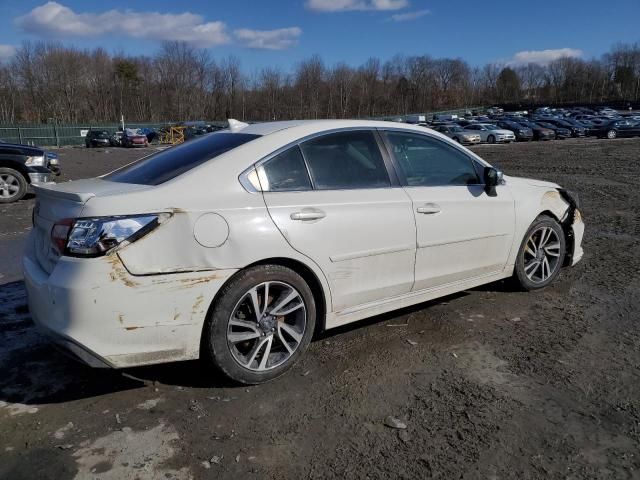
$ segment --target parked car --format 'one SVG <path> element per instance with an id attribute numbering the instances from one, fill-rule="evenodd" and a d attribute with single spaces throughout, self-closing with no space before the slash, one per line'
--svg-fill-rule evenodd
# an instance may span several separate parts
<path id="1" fill-rule="evenodd" d="M 449 124 L 435 127 L 434 130 L 443 134 L 447 136 L 457 142 L 463 144 L 477 144 L 481 142 L 481 136 L 476 132 L 468 131 L 458 125 Z"/>
<path id="2" fill-rule="evenodd" d="M 577 138 L 581 137 L 585 137 L 587 133 L 587 128 L 576 121 L 568 119 L 549 119 L 544 122 L 561 128 L 566 129 L 570 131 L 572 137 Z"/>
<path id="3" fill-rule="evenodd" d="M 455 121 L 459 118 L 457 114 L 434 114 L 432 121 L 435 122 L 446 122 L 451 123 L 449 122 Z"/>
<path id="4" fill-rule="evenodd" d="M 554 131 L 555 135 L 555 138 L 559 140 L 563 140 L 567 138 L 571 138 L 572 132 L 568 128 L 560 127 L 552 123 L 545 121 L 536 121 L 535 123 L 540 126 Z"/>
<path id="5" fill-rule="evenodd" d="M 185 142 L 199 137 L 206 134 L 211 133 L 206 126 L 202 125 L 193 125 L 187 126 L 184 130 L 184 140 Z"/>
<path id="6" fill-rule="evenodd" d="M 609 107 L 600 107 L 596 109 L 599 115 L 604 116 L 611 117 L 615 117 L 619 116 L 619 112 L 616 110 Z"/>
<path id="7" fill-rule="evenodd" d="M 32 146 L 2 142 L 0 146 L 0 203 L 10 203 L 19 201 L 28 193 L 32 186 L 46 184 L 53 182 L 55 176 L 60 175 L 60 166 L 57 154 Z"/>
<path id="8" fill-rule="evenodd" d="M 533 141 L 533 131 L 529 128 L 521 125 L 513 121 L 504 120 L 506 121 L 500 121 L 496 124 L 499 128 L 512 131 L 516 137 L 516 141 Z"/>
<path id="9" fill-rule="evenodd" d="M 532 122 L 525 120 L 519 120 L 518 123 L 524 127 L 530 128 L 533 132 L 534 139 L 539 141 L 544 140 L 551 140 L 555 139 L 555 134 L 554 130 L 544 127 Z"/>
<path id="10" fill-rule="evenodd" d="M 603 138 L 614 139 L 620 137 L 629 137 L 640 136 L 640 122 L 625 120 L 612 120 L 607 124 L 601 125 L 592 129 L 592 133 L 599 138 Z"/>
<path id="11" fill-rule="evenodd" d="M 87 148 L 102 147 L 106 147 L 110 146 L 111 142 L 111 136 L 108 131 L 104 130 L 89 130 L 85 137 L 85 145 Z"/>
<path id="12" fill-rule="evenodd" d="M 119 130 L 113 133 L 110 138 L 110 142 L 111 146 L 118 147 L 122 147 L 122 140 L 124 136 L 124 131 Z"/>
<path id="13" fill-rule="evenodd" d="M 121 139 L 121 146 L 126 148 L 139 147 L 147 147 L 149 144 L 147 137 L 138 129 L 125 129 Z"/>
<path id="14" fill-rule="evenodd" d="M 501 128 L 494 124 L 486 123 L 469 124 L 466 128 L 468 130 L 479 134 L 482 141 L 490 144 L 497 143 L 508 143 L 517 140 L 513 131 Z"/>
<path id="15" fill-rule="evenodd" d="M 478 156 L 439 133 L 406 124 L 358 120 L 245 123 L 230 121 L 230 129 L 158 152 L 104 176 L 37 189 L 33 229 L 26 244 L 23 265 L 29 307 L 34 321 L 50 338 L 92 366 L 122 367 L 201 358 L 235 382 L 253 384 L 275 379 L 291 367 L 305 351 L 314 333 L 512 276 L 526 291 L 546 287 L 555 280 L 562 266 L 575 264 L 583 255 L 581 244 L 584 228 L 575 196 L 551 182 L 505 176 Z"/>

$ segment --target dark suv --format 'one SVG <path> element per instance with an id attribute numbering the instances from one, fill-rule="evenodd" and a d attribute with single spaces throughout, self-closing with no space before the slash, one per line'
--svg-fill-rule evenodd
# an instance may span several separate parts
<path id="1" fill-rule="evenodd" d="M 108 131 L 104 130 L 89 130 L 85 137 L 85 144 L 87 148 L 100 147 L 110 147 L 110 140 L 111 136 Z"/>
<path id="2" fill-rule="evenodd" d="M 0 203 L 11 203 L 22 199 L 29 189 L 30 185 L 40 184 L 53 182 L 54 176 L 61 174 L 57 154 L 45 151 L 40 148 L 26 145 L 5 143 L 0 141 Z"/>

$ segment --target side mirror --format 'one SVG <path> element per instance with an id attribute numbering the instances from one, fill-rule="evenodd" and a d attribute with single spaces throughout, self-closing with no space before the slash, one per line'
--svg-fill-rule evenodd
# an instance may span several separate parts
<path id="1" fill-rule="evenodd" d="M 492 196 L 496 195 L 495 187 L 501 184 L 503 179 L 503 173 L 495 168 L 491 167 L 484 167 L 484 177 L 485 189 L 488 195 Z"/>

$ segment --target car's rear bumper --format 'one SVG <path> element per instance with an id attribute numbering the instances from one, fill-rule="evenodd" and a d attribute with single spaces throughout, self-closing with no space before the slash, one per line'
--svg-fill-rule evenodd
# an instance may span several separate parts
<path id="1" fill-rule="evenodd" d="M 34 321 L 39 329 L 76 358 L 94 367 L 113 367 L 118 368 L 198 358 L 202 330 L 209 306 L 217 291 L 236 270 L 223 270 L 144 276 L 130 275 L 116 254 L 94 259 L 81 259 L 61 257 L 50 275 L 36 261 L 32 237 L 30 237 L 23 260 L 23 268 L 29 306 Z"/>

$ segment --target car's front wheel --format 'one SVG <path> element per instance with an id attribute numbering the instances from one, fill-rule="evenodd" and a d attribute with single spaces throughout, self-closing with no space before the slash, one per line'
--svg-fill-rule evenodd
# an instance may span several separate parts
<path id="1" fill-rule="evenodd" d="M 495 136 L 491 135 L 489 135 L 487 139 L 487 142 L 490 144 L 494 144 L 496 141 Z"/>
<path id="2" fill-rule="evenodd" d="M 0 170 L 0 203 L 10 203 L 15 202 L 23 198 L 27 191 L 28 185 L 26 180 L 21 173 L 11 168 L 3 167 Z"/>
<path id="3" fill-rule="evenodd" d="M 285 373 L 307 349 L 315 328 L 316 309 L 313 294 L 304 279 L 293 270 L 279 265 L 260 265 L 240 272 L 221 291 L 208 319 L 203 334 L 203 349 L 214 366 L 233 381 L 244 384 L 259 384 L 273 379 Z"/>
<path id="4" fill-rule="evenodd" d="M 615 139 L 617 136 L 617 132 L 614 130 L 609 130 L 606 135 L 608 139 Z"/>
<path id="5" fill-rule="evenodd" d="M 562 266 L 566 250 L 566 242 L 563 230 L 557 221 L 547 216 L 539 216 L 530 227 L 524 237 L 516 260 L 515 277 L 524 290 L 533 290 L 543 288 L 553 282 L 558 275 Z"/>

